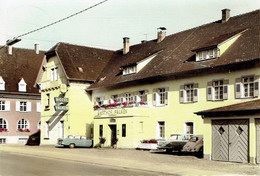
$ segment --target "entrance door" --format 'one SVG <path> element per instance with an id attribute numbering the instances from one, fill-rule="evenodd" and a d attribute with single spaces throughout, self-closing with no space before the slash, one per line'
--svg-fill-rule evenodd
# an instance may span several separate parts
<path id="1" fill-rule="evenodd" d="M 114 146 L 117 142 L 117 130 L 116 125 L 109 125 L 109 126 L 111 130 L 111 146 Z"/>
<path id="2" fill-rule="evenodd" d="M 255 162 L 260 163 L 260 119 L 256 119 L 256 127 L 257 141 L 257 161 Z"/>
<path id="3" fill-rule="evenodd" d="M 212 138 L 213 136 L 212 143 L 212 159 L 215 160 L 227 161 L 240 162 L 248 162 L 248 120 L 214 120 L 216 121 L 212 121 Z"/>

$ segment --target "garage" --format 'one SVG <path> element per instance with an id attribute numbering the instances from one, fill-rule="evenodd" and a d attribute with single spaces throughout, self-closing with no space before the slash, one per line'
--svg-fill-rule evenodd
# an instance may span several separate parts
<path id="1" fill-rule="evenodd" d="M 240 162 L 248 162 L 248 148 L 249 144 L 248 137 L 248 124 L 249 124 L 247 119 L 243 120 L 212 120 L 212 159 L 215 160 L 225 161 Z"/>

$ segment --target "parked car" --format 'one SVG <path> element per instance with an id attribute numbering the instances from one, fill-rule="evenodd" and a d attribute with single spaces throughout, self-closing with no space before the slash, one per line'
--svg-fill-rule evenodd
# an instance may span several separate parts
<path id="1" fill-rule="evenodd" d="M 181 151 L 183 147 L 189 140 L 193 135 L 189 134 L 172 134 L 170 138 L 169 138 L 164 141 L 160 141 L 158 144 L 158 149 L 165 149 L 167 153 L 168 151 L 169 153 L 173 151 Z"/>
<path id="2" fill-rule="evenodd" d="M 93 143 L 93 140 L 87 139 L 87 138 L 83 136 L 78 136 L 70 135 L 66 138 L 58 138 L 57 143 L 59 145 L 64 145 L 62 146 L 72 148 L 77 147 L 92 147 Z"/>
<path id="3" fill-rule="evenodd" d="M 181 151 L 186 152 L 193 152 L 199 157 L 203 157 L 203 137 L 202 135 L 199 135 L 191 137 L 189 141 L 183 146 L 183 150 Z"/>

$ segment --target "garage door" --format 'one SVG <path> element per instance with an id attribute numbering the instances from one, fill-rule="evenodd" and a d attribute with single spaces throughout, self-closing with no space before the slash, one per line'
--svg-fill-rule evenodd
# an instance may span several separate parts
<path id="1" fill-rule="evenodd" d="M 260 119 L 256 119 L 256 125 L 257 139 L 257 163 L 260 163 Z"/>
<path id="2" fill-rule="evenodd" d="M 213 120 L 212 123 L 212 159 L 215 160 L 225 161 L 242 162 L 248 162 L 248 120 Z"/>

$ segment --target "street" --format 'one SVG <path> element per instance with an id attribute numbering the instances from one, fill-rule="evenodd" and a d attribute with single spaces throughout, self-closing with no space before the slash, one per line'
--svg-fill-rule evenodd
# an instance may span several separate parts
<path id="1" fill-rule="evenodd" d="M 96 148 L 76 148 L 72 149 L 54 146 L 55 145 L 26 146 L 19 144 L 15 144 L 11 145 L 0 145 L 0 176 L 17 176 L 23 175 L 30 176 L 46 175 L 51 176 L 68 175 L 107 175 L 119 176 L 152 175 L 160 175 L 195 176 L 205 175 L 209 176 L 242 175 L 260 175 L 260 167 L 257 165 L 227 162 L 214 161 L 198 158 L 194 156 L 175 153 L 169 154 L 165 152 L 157 150 L 151 151 L 147 151 L 131 149 Z"/>
<path id="2" fill-rule="evenodd" d="M 94 164 L 75 161 L 68 161 L 64 160 L 45 157 L 33 156 L 31 155 L 15 154 L 7 152 L 1 152 L 0 154 L 1 158 L 0 163 L 1 161 L 0 174 L 2 176 L 19 176 L 23 175 L 30 176 L 43 176 L 47 175 L 52 176 L 71 176 L 69 175 L 78 176 L 93 176 L 101 176 L 105 175 L 108 176 L 112 175 L 137 176 L 149 176 L 161 175 L 163 174 L 142 171 L 126 169 L 122 168 L 109 167 L 107 166 Z"/>

